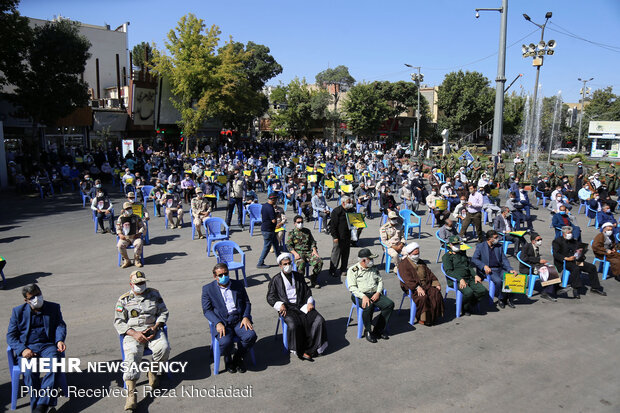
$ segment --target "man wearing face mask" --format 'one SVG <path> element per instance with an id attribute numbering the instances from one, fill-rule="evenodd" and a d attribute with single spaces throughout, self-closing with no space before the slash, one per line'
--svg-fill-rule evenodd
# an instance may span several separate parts
<path id="1" fill-rule="evenodd" d="M 561 237 L 561 228 L 569 225 L 572 229 L 572 237 L 581 242 L 581 232 L 580 227 L 573 224 L 573 216 L 569 214 L 564 205 L 559 206 L 559 212 L 553 216 L 552 221 L 552 225 L 555 229 L 555 234 L 556 238 Z"/>
<path id="2" fill-rule="evenodd" d="M 280 247 L 275 230 L 278 223 L 278 218 L 275 207 L 278 197 L 278 193 L 272 192 L 268 198 L 268 202 L 262 205 L 261 214 L 262 221 L 261 226 L 261 232 L 263 236 L 263 249 L 257 263 L 257 268 L 270 268 L 264 264 L 264 260 L 273 246 L 277 258 L 280 254 Z"/>
<path id="3" fill-rule="evenodd" d="M 380 238 L 382 243 L 387 247 L 387 251 L 391 258 L 394 265 L 394 272 L 396 273 L 401 259 L 400 255 L 405 244 L 403 221 L 401 217 L 394 211 L 390 211 L 388 215 L 388 221 L 384 225 L 380 227 Z"/>
<path id="4" fill-rule="evenodd" d="M 601 225 L 601 232 L 594 237 L 592 245 L 593 252 L 596 257 L 602 261 L 605 257 L 610 264 L 611 274 L 620 282 L 620 254 L 618 251 L 618 246 L 615 239 L 614 232 L 615 226 L 610 222 L 606 222 Z"/>
<path id="5" fill-rule="evenodd" d="M 446 199 L 442 195 L 438 194 L 438 187 L 433 187 L 430 195 L 426 196 L 426 204 L 429 209 L 429 213 L 433 214 L 435 218 L 436 224 L 439 228 L 443 225 L 444 221 L 450 214 L 449 208 L 441 209 L 437 205 L 437 201 L 442 201 Z"/>
<path id="6" fill-rule="evenodd" d="M 489 276 L 495 285 L 495 289 L 498 293 L 498 304 L 500 308 L 505 308 L 506 303 L 510 308 L 515 308 L 512 298 L 513 293 L 502 293 L 503 278 L 503 274 L 507 272 L 517 274 L 512 268 L 510 263 L 503 251 L 503 247 L 500 241 L 499 234 L 494 230 L 490 230 L 486 232 L 487 241 L 477 245 L 473 256 L 472 257 L 472 262 L 477 269 L 479 274 Z"/>
<path id="7" fill-rule="evenodd" d="M 244 213 L 243 205 L 245 194 L 247 190 L 245 181 L 239 169 L 235 169 L 234 174 L 229 178 L 228 189 L 229 199 L 227 211 L 226 224 L 230 227 L 234 208 L 237 207 L 238 223 L 239 227 L 243 230 L 242 218 Z"/>
<path id="8" fill-rule="evenodd" d="M 602 203 L 602 208 L 598 215 L 597 220 L 598 225 L 601 230 L 605 223 L 611 223 L 613 232 L 615 235 L 618 231 L 617 226 L 617 222 L 608 204 Z"/>
<path id="9" fill-rule="evenodd" d="M 115 309 L 114 326 L 119 335 L 123 336 L 123 349 L 125 356 L 124 361 L 135 367 L 141 362 L 145 347 L 151 350 L 154 363 L 164 362 L 168 360 L 170 349 L 168 341 L 163 329 L 167 322 L 169 313 L 165 304 L 158 290 L 146 287 L 148 280 L 142 271 L 133 271 L 130 276 L 130 290 L 119 297 Z M 123 374 L 123 379 L 126 383 L 128 394 L 126 399 L 125 410 L 135 410 L 137 406 L 136 384 L 140 375 L 140 371 L 134 368 Z M 157 388 L 159 381 L 159 371 L 148 371 L 149 384 L 150 388 Z"/>
<path id="10" fill-rule="evenodd" d="M 114 211 L 113 206 L 109 199 L 105 194 L 101 188 L 97 189 L 96 197 L 94 197 L 91 203 L 91 209 L 95 212 L 98 225 L 101 229 L 103 235 L 108 232 L 104 225 L 104 219 L 109 219 L 109 231 L 113 233 L 114 223 Z"/>
<path id="11" fill-rule="evenodd" d="M 383 294 L 383 280 L 378 270 L 374 265 L 374 259 L 378 257 L 367 248 L 362 248 L 358 254 L 359 261 L 348 270 L 347 275 L 347 281 L 349 290 L 352 294 L 351 299 L 355 304 L 355 298 L 361 299 L 362 315 L 362 320 L 365 330 L 365 336 L 368 341 L 372 343 L 376 343 L 378 338 L 387 340 L 389 337 L 384 331 L 394 308 L 394 302 Z M 375 306 L 380 309 L 380 314 L 377 318 L 377 322 L 371 331 L 372 321 Z"/>
<path id="12" fill-rule="evenodd" d="M 401 288 L 404 292 L 411 291 L 413 299 L 416 305 L 416 319 L 420 324 L 428 326 L 435 324 L 439 318 L 443 317 L 444 308 L 440 282 L 423 260 L 420 259 L 420 248 L 418 243 L 414 242 L 404 247 L 403 252 L 406 258 L 401 261 L 398 267 L 398 272 L 402 281 L 400 282 Z"/>
<path id="13" fill-rule="evenodd" d="M 242 281 L 229 280 L 229 270 L 226 263 L 217 263 L 213 269 L 214 281 L 203 286 L 202 293 L 202 308 L 205 316 L 217 331 L 216 339 L 220 347 L 220 352 L 224 357 L 227 372 L 232 373 L 238 372 L 243 374 L 246 370 L 243 359 L 245 355 L 253 346 L 256 341 L 257 336 L 253 328 L 251 313 L 251 304 Z M 233 356 L 235 337 L 239 338 L 237 349 Z"/>
<path id="14" fill-rule="evenodd" d="M 537 232 L 533 232 L 530 234 L 531 238 L 531 243 L 527 243 L 522 250 L 521 255 L 521 261 L 531 266 L 532 274 L 539 274 L 540 267 L 547 266 L 549 270 L 555 272 L 556 276 L 559 276 L 555 268 L 549 267 L 548 261 L 541 258 L 540 251 L 542 244 L 542 238 Z M 557 302 L 556 294 L 557 284 L 554 284 L 543 287 L 540 297 L 548 301 Z M 520 262 L 519 272 L 523 274 L 528 274 L 530 270 L 527 266 Z"/>
<path id="15" fill-rule="evenodd" d="M 466 243 L 467 241 L 466 232 L 471 222 L 473 222 L 478 236 L 478 242 L 483 242 L 482 223 L 482 216 L 481 212 L 483 205 L 483 197 L 481 193 L 475 190 L 475 185 L 471 184 L 468 186 L 470 194 L 467 202 L 466 211 L 466 215 L 463 221 L 459 235 Z"/>
<path id="16" fill-rule="evenodd" d="M 149 200 L 154 200 L 155 207 L 157 213 L 154 215 L 158 217 L 162 215 L 161 212 L 162 203 L 160 201 L 165 195 L 165 191 L 163 187 L 160 179 L 157 179 L 153 188 L 148 196 Z"/>
<path id="17" fill-rule="evenodd" d="M 116 223 L 116 233 L 118 237 L 117 247 L 123 259 L 122 268 L 126 268 L 132 265 L 127 253 L 127 248 L 130 244 L 134 246 L 134 262 L 137 267 L 142 267 L 141 258 L 143 244 L 142 237 L 144 230 L 142 219 L 133 213 L 131 203 L 125 202 L 123 205 L 123 210 Z"/>
<path id="18" fill-rule="evenodd" d="M 7 343 L 18 357 L 18 365 L 21 365 L 21 358 L 30 359 L 34 357 L 49 361 L 51 366 L 52 359 L 58 359 L 65 350 L 66 326 L 62 316 L 59 304 L 44 300 L 40 289 L 37 284 L 30 284 L 22 288 L 22 294 L 26 303 L 13 308 L 7 334 Z M 56 406 L 57 402 L 56 398 L 48 396 L 58 380 L 54 372 L 46 373 L 41 381 L 40 374 L 26 369 L 23 373 L 24 377 L 24 384 L 29 390 L 40 391 L 36 393 L 31 393 L 30 405 L 33 412 L 46 412 L 49 406 Z"/>
<path id="19" fill-rule="evenodd" d="M 315 308 L 315 302 L 311 290 L 307 285 L 302 275 L 292 269 L 292 255 L 288 253 L 279 254 L 277 261 L 280 267 L 280 272 L 271 278 L 268 286 L 267 299 L 268 304 L 276 310 L 286 323 L 288 330 L 288 349 L 301 360 L 314 361 L 313 358 L 322 354 L 328 346 L 326 325 L 323 317 Z"/>
<path id="20" fill-rule="evenodd" d="M 341 197 L 341 205 L 334 208 L 331 214 L 330 227 L 330 231 L 333 241 L 333 245 L 331 254 L 329 274 L 333 277 L 340 277 L 342 273 L 346 273 L 351 245 L 351 232 L 346 215 L 347 212 L 354 212 L 353 200 L 347 196 Z"/>
<path id="21" fill-rule="evenodd" d="M 179 194 L 174 191 L 175 185 L 170 183 L 167 187 L 167 191 L 165 195 L 160 199 L 160 203 L 166 208 L 164 210 L 168 220 L 169 224 L 172 229 L 181 228 L 181 224 L 183 219 L 183 211 L 182 200 Z M 177 214 L 177 219 L 175 224 L 174 220 L 174 215 L 175 211 Z"/>
<path id="22" fill-rule="evenodd" d="M 463 295 L 462 308 L 463 314 L 470 316 L 478 302 L 485 298 L 489 293 L 482 283 L 482 278 L 477 274 L 474 266 L 466 254 L 466 251 L 461 251 L 461 239 L 457 236 L 453 236 L 448 239 L 448 253 L 443 255 L 442 260 L 443 269 L 447 275 L 456 279 L 457 287 Z"/>
<path id="23" fill-rule="evenodd" d="M 515 254 L 521 249 L 522 237 L 517 236 L 509 234 L 511 232 L 515 230 L 512 227 L 510 217 L 510 210 L 506 207 L 502 207 L 501 212 L 493 221 L 493 229 L 499 233 L 504 235 L 504 240 L 514 243 L 514 248 Z"/>
<path id="24" fill-rule="evenodd" d="M 315 288 L 320 289 L 321 287 L 318 282 L 318 278 L 323 266 L 323 262 L 317 250 L 317 244 L 311 232 L 308 228 L 304 228 L 304 220 L 302 216 L 298 215 L 294 217 L 295 228 L 290 232 L 287 244 L 288 251 L 293 254 L 298 272 L 304 276 L 306 265 L 310 265 L 310 288 Z"/>
<path id="25" fill-rule="evenodd" d="M 210 217 L 212 211 L 209 206 L 209 202 L 204 198 L 202 189 L 198 187 L 195 192 L 196 192 L 196 196 L 191 200 L 191 213 L 194 225 L 198 234 L 198 239 L 204 239 L 205 237 L 202 232 L 203 226 L 203 222 Z"/>
<path id="26" fill-rule="evenodd" d="M 554 259 L 554 263 L 559 273 L 562 273 L 564 266 L 570 273 L 569 282 L 572 288 L 574 298 L 579 298 L 583 286 L 580 275 L 582 271 L 588 273 L 592 292 L 604 296 L 608 295 L 602 290 L 598 276 L 596 267 L 592 264 L 585 261 L 585 252 L 588 246 L 580 242 L 574 236 L 572 227 L 568 226 L 561 227 L 562 237 L 556 237 L 552 243 L 552 247 Z"/>

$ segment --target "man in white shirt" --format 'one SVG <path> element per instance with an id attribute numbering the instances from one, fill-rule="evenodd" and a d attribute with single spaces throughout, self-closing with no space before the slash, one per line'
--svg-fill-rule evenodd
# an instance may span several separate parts
<path id="1" fill-rule="evenodd" d="M 478 238 L 478 242 L 484 242 L 484 237 L 482 231 L 482 215 L 481 213 L 483 205 L 483 197 L 480 191 L 476 191 L 475 185 L 471 184 L 468 186 L 470 194 L 468 199 L 465 218 L 463 219 L 461 229 L 459 235 L 466 243 L 467 241 L 466 232 L 469 225 L 473 221 Z"/>
<path id="2" fill-rule="evenodd" d="M 327 332 L 324 319 L 314 307 L 315 302 L 311 290 L 307 285 L 302 274 L 292 270 L 293 256 L 287 252 L 278 256 L 277 260 L 281 271 L 272 278 L 268 286 L 267 301 L 279 314 L 288 329 L 288 349 L 301 360 L 314 361 L 313 358 L 323 353 L 327 347 Z"/>

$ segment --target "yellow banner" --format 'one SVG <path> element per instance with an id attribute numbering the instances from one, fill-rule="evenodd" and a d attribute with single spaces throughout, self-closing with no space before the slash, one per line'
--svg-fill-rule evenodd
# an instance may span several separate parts
<path id="1" fill-rule="evenodd" d="M 319 165 L 323 168 L 327 167 L 326 166 L 326 163 L 322 163 Z"/>
<path id="2" fill-rule="evenodd" d="M 325 180 L 324 183 L 326 188 L 334 189 L 335 187 L 335 182 L 331 180 Z"/>
<path id="3" fill-rule="evenodd" d="M 133 204 L 132 205 L 132 211 L 133 213 L 141 218 L 143 218 L 144 214 L 144 209 L 143 204 L 135 203 Z"/>
<path id="4" fill-rule="evenodd" d="M 348 213 L 346 214 L 348 223 L 355 228 L 366 228 L 367 226 L 364 219 L 364 215 L 360 213 Z"/>
<path id="5" fill-rule="evenodd" d="M 313 172 L 313 167 L 309 166 L 306 166 L 306 171 L 309 172 Z"/>
<path id="6" fill-rule="evenodd" d="M 252 171 L 250 170 L 244 170 L 243 172 L 245 176 L 251 176 Z"/>
<path id="7" fill-rule="evenodd" d="M 527 232 L 528 231 L 513 231 L 508 234 L 514 235 L 519 237 L 523 237 Z"/>
<path id="8" fill-rule="evenodd" d="M 189 170 L 185 170 L 184 173 L 189 174 L 191 175 L 192 173 L 191 169 L 187 169 Z"/>
<path id="9" fill-rule="evenodd" d="M 126 181 L 127 184 L 129 185 L 133 184 L 134 179 L 132 178 L 127 178 Z"/>
<path id="10" fill-rule="evenodd" d="M 310 182 L 317 182 L 317 175 L 308 175 L 307 177 L 307 181 Z"/>
<path id="11" fill-rule="evenodd" d="M 461 244 L 460 246 L 460 250 L 463 251 L 465 251 L 471 249 L 471 246 L 470 246 L 466 244 Z"/>
<path id="12" fill-rule="evenodd" d="M 352 183 L 353 179 L 353 175 L 351 174 L 346 174 L 348 175 L 344 175 L 344 179 L 348 181 L 351 181 Z"/>
<path id="13" fill-rule="evenodd" d="M 298 157 L 294 157 L 293 159 L 292 157 L 292 162 L 296 164 L 300 163 L 299 162 L 299 158 Z"/>
<path id="14" fill-rule="evenodd" d="M 528 275 L 524 274 L 520 274 L 504 273 L 504 277 L 502 289 L 502 292 L 511 293 L 516 293 L 525 294 L 527 291 L 527 283 Z"/>
<path id="15" fill-rule="evenodd" d="M 437 201 L 436 199 L 435 206 L 440 210 L 446 210 L 448 205 L 448 201 L 444 199 L 438 199 Z"/>
<path id="16" fill-rule="evenodd" d="M 211 177 L 213 175 L 214 171 L 212 170 L 207 170 L 203 172 L 206 177 Z"/>
<path id="17" fill-rule="evenodd" d="M 497 189 L 491 189 L 490 194 L 493 197 L 498 197 L 499 195 L 499 189 L 495 188 Z"/>
<path id="18" fill-rule="evenodd" d="M 221 175 L 217 176 L 217 181 L 221 184 L 226 184 L 227 182 L 227 177 L 224 175 Z"/>
<path id="19" fill-rule="evenodd" d="M 317 172 L 322 173 L 320 174 L 324 174 L 324 169 L 320 168 L 317 168 Z"/>
<path id="20" fill-rule="evenodd" d="M 341 185 L 340 188 L 343 191 L 341 192 L 347 193 L 347 194 L 352 192 L 352 185 Z"/>
<path id="21" fill-rule="evenodd" d="M 212 194 L 208 194 L 204 196 L 207 198 L 216 198 L 216 195 Z"/>
<path id="22" fill-rule="evenodd" d="M 280 232 L 285 230 L 285 227 L 278 227 L 280 228 L 276 228 L 274 232 Z"/>

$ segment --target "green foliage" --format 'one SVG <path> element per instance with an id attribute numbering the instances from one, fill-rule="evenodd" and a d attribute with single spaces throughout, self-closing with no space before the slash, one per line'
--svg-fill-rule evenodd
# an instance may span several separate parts
<path id="1" fill-rule="evenodd" d="M 618 95 L 614 94 L 612 85 L 602 89 L 598 89 L 593 92 L 590 101 L 586 103 L 584 110 L 584 114 L 581 133 L 582 139 L 582 146 L 585 145 L 584 139 L 587 135 L 590 121 L 620 121 L 620 99 L 618 99 Z M 579 122 L 575 122 L 572 128 L 567 131 L 567 137 L 576 143 L 579 133 Z M 577 109 L 581 111 L 581 104 Z"/>
<path id="2" fill-rule="evenodd" d="M 321 87 L 326 87 L 329 85 L 338 85 L 342 86 L 349 87 L 353 86 L 356 80 L 350 75 L 348 67 L 343 65 L 340 65 L 334 68 L 329 68 L 317 74 L 315 78 L 317 85 Z"/>
<path id="3" fill-rule="evenodd" d="M 454 132 L 463 132 L 468 133 L 478 127 L 480 123 L 489 120 L 493 116 L 494 94 L 494 89 L 490 87 L 488 79 L 479 72 L 469 72 L 457 71 L 446 75 L 438 93 L 438 102 L 439 108 L 444 114 L 439 120 L 439 129 L 446 128 Z"/>
<path id="4" fill-rule="evenodd" d="M 0 87 L 7 84 L 15 84 L 23 74 L 25 69 L 24 64 L 27 49 L 32 40 L 33 33 L 28 24 L 27 18 L 22 17 L 17 10 L 18 0 L 0 0 Z"/>
<path id="5" fill-rule="evenodd" d="M 575 160 L 573 159 L 578 159 L 578 161 L 584 162 L 588 159 L 587 158 L 586 154 L 580 153 L 575 153 L 577 154 L 569 155 L 566 157 L 567 161 L 573 162 Z"/>
<path id="6" fill-rule="evenodd" d="M 353 134 L 367 137 L 371 137 L 379 128 L 389 115 L 392 109 L 381 95 L 379 89 L 371 84 L 362 83 L 354 86 L 349 90 L 344 106 L 345 117 L 349 128 Z"/>
<path id="7" fill-rule="evenodd" d="M 506 135 L 514 135 L 522 133 L 523 120 L 526 98 L 513 92 L 512 94 L 505 97 L 504 104 L 504 114 L 503 133 Z"/>
<path id="8" fill-rule="evenodd" d="M 153 53 L 152 48 L 150 44 L 146 42 L 142 42 L 135 45 L 132 50 L 132 64 L 140 69 L 143 65 L 146 67 L 148 62 L 152 60 Z"/>
<path id="9" fill-rule="evenodd" d="M 370 84 L 378 90 L 380 95 L 391 108 L 388 117 L 396 121 L 400 114 L 406 111 L 410 108 L 413 108 L 414 116 L 417 109 L 417 87 L 415 83 L 402 81 L 394 82 L 382 81 L 384 82 L 374 82 Z M 428 103 L 424 97 L 420 94 L 420 137 L 428 135 L 428 125 L 430 122 L 430 111 Z"/>

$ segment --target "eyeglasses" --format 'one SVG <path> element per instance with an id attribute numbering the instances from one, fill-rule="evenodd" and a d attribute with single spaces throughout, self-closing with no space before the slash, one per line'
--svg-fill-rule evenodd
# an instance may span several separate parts
<path id="1" fill-rule="evenodd" d="M 215 274 L 219 277 L 228 276 L 229 274 L 228 270 L 227 272 L 222 272 L 224 273 Z"/>
<path id="2" fill-rule="evenodd" d="M 537 238 L 539 239 L 535 239 L 536 242 L 542 241 L 542 238 Z"/>

